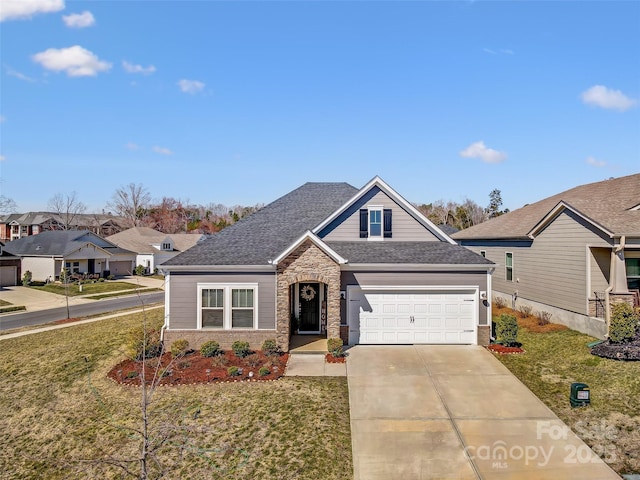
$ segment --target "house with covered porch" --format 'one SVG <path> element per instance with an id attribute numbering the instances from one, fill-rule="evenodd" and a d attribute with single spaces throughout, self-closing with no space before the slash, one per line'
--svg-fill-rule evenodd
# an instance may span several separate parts
<path id="1" fill-rule="evenodd" d="M 216 340 L 226 349 L 235 340 L 248 340 L 253 348 L 259 348 L 265 339 L 273 338 L 287 351 L 293 334 L 340 337 L 348 344 L 404 344 L 425 343 L 488 344 L 490 334 L 490 297 L 493 263 L 455 242 L 380 178 L 376 177 L 359 189 L 345 183 L 306 183 L 256 212 L 165 262 L 159 267 L 165 274 L 165 323 L 162 336 L 167 343 L 185 337 L 195 349 L 206 340 Z"/>
<path id="2" fill-rule="evenodd" d="M 552 321 L 600 338 L 606 336 L 611 304 L 618 301 L 625 301 L 640 308 L 640 173 L 579 186 L 531 204 L 451 235 L 455 240 L 496 264 L 496 271 L 493 276 L 493 295 L 501 297 L 516 308 L 526 304 L 538 312 L 545 311 L 552 314 Z"/>

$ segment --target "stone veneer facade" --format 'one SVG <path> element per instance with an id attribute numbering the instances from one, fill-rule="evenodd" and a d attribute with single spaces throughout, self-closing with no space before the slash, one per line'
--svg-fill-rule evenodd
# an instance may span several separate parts
<path id="1" fill-rule="evenodd" d="M 335 338 L 340 337 L 340 265 L 308 239 L 277 265 L 277 270 L 276 339 L 281 348 L 285 351 L 289 351 L 290 329 L 290 285 L 302 282 L 319 282 L 327 285 L 327 295 L 326 299 L 327 305 L 327 338 Z"/>

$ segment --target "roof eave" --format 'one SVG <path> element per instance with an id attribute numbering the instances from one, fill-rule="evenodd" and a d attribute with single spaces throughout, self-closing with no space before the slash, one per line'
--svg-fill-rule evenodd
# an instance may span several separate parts
<path id="1" fill-rule="evenodd" d="M 463 271 L 476 270 L 490 271 L 496 268 L 496 264 L 432 264 L 400 264 L 396 263 L 392 264 L 386 263 L 350 263 L 341 266 L 341 270 L 346 271 L 377 271 L 381 270 L 388 271 L 440 271 L 444 270 L 449 271 Z"/>
<path id="2" fill-rule="evenodd" d="M 276 266 L 302 244 L 308 240 L 315 244 L 319 248 L 332 258 L 337 264 L 346 264 L 347 260 L 340 255 L 323 241 L 316 235 L 310 231 L 307 231 L 274 259 L 269 261 L 270 264 Z"/>
<path id="3" fill-rule="evenodd" d="M 251 272 L 262 271 L 275 272 L 276 267 L 273 265 L 164 265 L 162 264 L 158 266 L 158 270 L 165 272 L 231 272 L 235 271 L 246 272 Z"/>

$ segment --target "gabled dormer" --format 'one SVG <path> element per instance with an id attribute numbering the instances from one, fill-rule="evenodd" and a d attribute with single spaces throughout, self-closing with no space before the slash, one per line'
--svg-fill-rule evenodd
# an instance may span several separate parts
<path id="1" fill-rule="evenodd" d="M 169 237 L 165 237 L 161 242 L 158 248 L 162 251 L 173 251 L 174 249 L 174 245 L 173 240 Z"/>
<path id="2" fill-rule="evenodd" d="M 442 241 L 454 244 L 454 241 L 381 179 L 376 176 L 347 202 L 313 230 L 316 235 L 326 241 L 403 241 L 407 242 L 424 241 Z"/>

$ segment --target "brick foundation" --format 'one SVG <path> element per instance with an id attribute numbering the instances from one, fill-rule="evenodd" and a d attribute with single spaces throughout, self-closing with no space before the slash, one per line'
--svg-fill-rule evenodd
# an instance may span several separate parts
<path id="1" fill-rule="evenodd" d="M 478 345 L 484 346 L 490 344 L 490 340 L 491 328 L 490 326 L 478 326 L 477 337 Z"/>
<path id="2" fill-rule="evenodd" d="M 164 338 L 165 349 L 170 349 L 172 343 L 179 339 L 184 339 L 188 340 L 190 349 L 198 350 L 204 342 L 213 340 L 218 342 L 221 348 L 229 351 L 233 342 L 239 340 L 249 342 L 251 350 L 260 350 L 265 339 L 276 339 L 276 330 L 270 330 L 236 331 L 223 330 L 164 330 Z"/>

